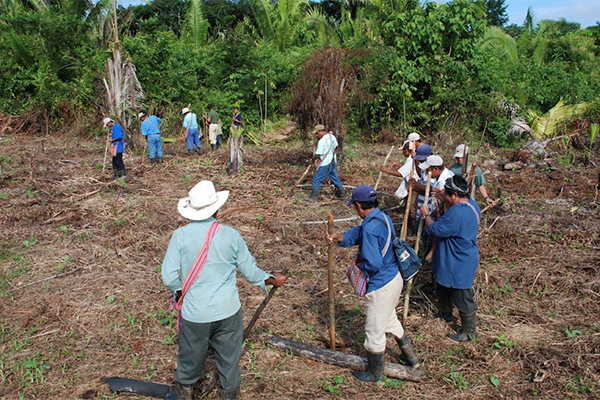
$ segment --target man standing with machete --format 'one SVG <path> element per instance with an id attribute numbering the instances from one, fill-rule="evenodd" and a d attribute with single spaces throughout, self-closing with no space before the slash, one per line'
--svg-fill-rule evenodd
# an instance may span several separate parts
<path id="1" fill-rule="evenodd" d="M 189 196 L 181 199 L 178 204 L 179 214 L 193 222 L 176 230 L 171 238 L 162 266 L 163 283 L 177 296 L 180 321 L 179 328 L 179 353 L 175 375 L 177 400 L 192 400 L 193 383 L 200 379 L 209 346 L 213 349 L 222 387 L 221 399 L 237 399 L 241 382 L 239 364 L 243 335 L 243 323 L 241 305 L 237 288 L 236 268 L 252 284 L 266 290 L 266 285 L 281 287 L 288 277 L 280 273 L 268 274 L 260 269 L 241 235 L 233 228 L 219 224 L 216 219 L 218 211 L 228 198 L 229 191 L 216 192 L 212 181 L 202 181 L 189 191 Z"/>

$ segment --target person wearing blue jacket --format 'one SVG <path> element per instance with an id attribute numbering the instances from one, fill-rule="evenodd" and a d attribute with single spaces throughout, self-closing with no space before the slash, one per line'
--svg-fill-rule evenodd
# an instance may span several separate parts
<path id="1" fill-rule="evenodd" d="M 161 138 L 159 126 L 161 119 L 153 115 L 149 116 L 142 112 L 139 112 L 138 116 L 141 122 L 141 134 L 146 137 L 148 145 L 151 164 L 163 163 L 162 139 Z"/>
<path id="2" fill-rule="evenodd" d="M 461 342 L 472 340 L 476 338 L 476 305 L 473 292 L 473 284 L 475 275 L 479 262 L 479 254 L 477 242 L 477 234 L 481 217 L 481 212 L 477 203 L 470 198 L 468 184 L 464 178 L 457 174 L 446 180 L 443 189 L 434 189 L 433 194 L 444 202 L 447 210 L 445 214 L 435 221 L 430 217 L 428 206 L 422 206 L 420 211 L 428 227 L 431 236 L 439 240 L 433 254 L 432 271 L 437 284 L 438 306 L 439 313 L 433 317 L 444 319 L 447 322 L 453 322 L 453 304 L 458 308 L 463 328 L 456 334 L 447 334 L 448 338 L 454 341 Z"/>
<path id="3" fill-rule="evenodd" d="M 111 145 L 112 146 L 116 145 L 116 155 L 113 155 L 112 160 L 113 173 L 115 178 L 118 178 L 126 176 L 126 171 L 123 160 L 124 142 L 123 144 L 124 132 L 120 124 L 114 122 L 114 120 L 108 117 L 103 120 L 104 128 L 109 128 L 112 136 L 108 140 Z"/>
<path id="4" fill-rule="evenodd" d="M 326 237 L 328 243 L 337 243 L 341 247 L 358 246 L 358 256 L 359 268 L 368 275 L 368 284 L 365 297 L 366 301 L 365 341 L 364 346 L 367 352 L 368 366 L 368 371 L 356 371 L 352 374 L 358 379 L 364 382 L 376 382 L 385 380 L 384 369 L 386 341 L 386 333 L 391 333 L 396 340 L 408 365 L 417 368 L 420 364 L 396 314 L 395 307 L 399 300 L 403 286 L 403 279 L 400 273 L 393 247 L 392 240 L 394 236 L 391 231 L 393 224 L 389 216 L 379 209 L 376 191 L 368 185 L 360 185 L 353 192 L 350 200 L 347 205 L 352 206 L 363 220 L 361 225 L 355 227 L 344 233 L 335 233 Z"/>

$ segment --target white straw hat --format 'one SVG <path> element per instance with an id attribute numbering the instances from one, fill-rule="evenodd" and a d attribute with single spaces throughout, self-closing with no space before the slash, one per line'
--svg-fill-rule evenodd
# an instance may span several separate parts
<path id="1" fill-rule="evenodd" d="M 192 111 L 187 107 L 184 107 L 181 111 L 182 115 L 186 115 L 184 114 L 188 113 Z"/>
<path id="2" fill-rule="evenodd" d="M 201 181 L 189 191 L 189 196 L 179 200 L 178 206 L 178 210 L 181 215 L 186 218 L 195 221 L 200 221 L 205 220 L 212 216 L 226 201 L 230 191 L 224 191 L 216 192 L 214 185 L 211 181 Z"/>
<path id="3" fill-rule="evenodd" d="M 111 122 L 114 122 L 113 119 L 112 119 L 108 117 L 103 119 L 104 127 L 107 127 L 107 124 Z"/>

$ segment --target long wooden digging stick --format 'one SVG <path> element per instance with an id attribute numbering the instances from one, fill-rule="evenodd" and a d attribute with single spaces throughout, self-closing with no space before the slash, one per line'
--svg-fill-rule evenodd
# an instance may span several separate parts
<path id="1" fill-rule="evenodd" d="M 328 246 L 328 291 L 329 307 L 330 325 L 329 329 L 330 333 L 330 349 L 335 350 L 336 335 L 335 324 L 335 294 L 334 290 L 333 263 L 335 245 L 331 242 Z M 329 235 L 333 235 L 334 231 L 333 226 L 333 215 L 330 210 L 328 214 L 328 231 Z"/>
<path id="2" fill-rule="evenodd" d="M 309 171 L 312 165 L 313 164 L 309 164 L 306 169 L 302 175 L 296 182 L 292 187 L 290 193 L 291 194 L 302 181 L 305 177 Z"/>
<path id="3" fill-rule="evenodd" d="M 413 279 L 411 278 L 408 282 L 406 287 L 405 294 L 403 314 L 403 324 L 406 323 L 408 316 L 409 308 L 410 294 L 412 289 Z M 415 252 L 418 254 L 424 222 L 424 219 L 420 219 L 415 246 Z M 425 191 L 424 204 L 426 205 L 428 204 L 431 186 L 431 180 L 432 176 L 430 171 L 427 177 L 426 187 Z"/>
<path id="4" fill-rule="evenodd" d="M 407 236 L 408 224 L 412 199 L 412 194 L 413 188 L 410 182 L 413 178 L 415 168 L 416 168 L 414 160 L 413 161 L 413 167 L 410 174 L 409 181 L 409 188 L 406 205 L 404 218 L 402 227 L 401 236 L 401 241 L 406 241 Z"/>
<path id="5" fill-rule="evenodd" d="M 383 165 L 387 165 L 389 158 L 390 157 L 395 146 L 391 146 L 391 147 L 386 157 L 385 157 Z M 384 172 L 380 171 L 379 174 L 378 178 L 374 187 L 375 191 L 376 191 L 383 173 Z"/>

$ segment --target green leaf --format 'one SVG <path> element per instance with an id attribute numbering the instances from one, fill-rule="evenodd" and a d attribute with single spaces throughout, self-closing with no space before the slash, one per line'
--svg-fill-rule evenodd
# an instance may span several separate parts
<path id="1" fill-rule="evenodd" d="M 500 382 L 501 381 L 497 378 L 493 376 L 490 376 L 490 381 L 494 387 L 495 387 L 499 386 Z"/>

